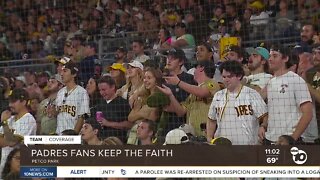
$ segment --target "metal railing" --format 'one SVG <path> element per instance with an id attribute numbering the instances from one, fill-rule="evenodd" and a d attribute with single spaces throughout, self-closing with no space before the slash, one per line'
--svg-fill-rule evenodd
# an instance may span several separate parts
<path id="1" fill-rule="evenodd" d="M 146 37 L 139 36 L 139 32 L 127 32 L 120 35 L 124 37 L 111 37 L 107 34 L 99 34 L 95 35 L 94 39 L 98 44 L 98 55 L 101 60 L 104 64 L 108 64 L 114 61 L 114 53 L 118 47 L 122 46 L 130 50 L 132 42 L 134 39 L 138 38 L 146 40 Z M 54 64 L 46 59 L 28 59 L 26 60 L 18 60 L 0 61 L 0 75 L 6 69 L 25 69 L 37 71 L 42 71 L 47 70 L 55 73 L 55 68 Z M 287 46 L 292 46 L 296 44 L 300 38 L 300 37 L 296 35 L 288 37 L 278 37 L 271 33 L 270 35 L 262 39 L 258 39 L 242 41 L 242 45 L 245 47 L 252 46 L 258 46 L 261 42 L 270 43 L 279 43 L 283 44 Z M 146 51 L 151 58 L 155 58 L 155 51 L 150 47 Z M 269 18 L 269 22 L 270 22 L 266 28 L 271 29 L 275 26 L 274 18 Z M 143 33 L 154 33 L 160 31 L 157 29 L 146 31 Z M 294 21 L 292 25 L 296 27 L 300 22 L 298 21 Z M 195 54 L 190 54 L 188 58 L 193 58 Z"/>
<path id="2" fill-rule="evenodd" d="M 45 59 L 19 59 L 21 60 L 16 60 L 0 61 L 0 75 L 2 75 L 6 72 L 13 72 L 13 71 L 21 73 L 27 70 L 29 71 L 36 72 L 41 72 L 48 71 L 54 73 L 55 71 L 55 67 L 54 62 L 50 62 L 49 60 Z"/>
<path id="3" fill-rule="evenodd" d="M 111 37 L 107 34 L 101 34 L 95 35 L 95 40 L 97 41 L 99 49 L 98 52 L 99 58 L 101 58 L 103 54 L 108 54 L 106 53 L 114 52 L 116 49 L 117 48 L 121 46 L 124 47 L 129 50 L 130 48 L 131 50 L 131 45 L 133 40 L 138 38 L 146 41 L 147 39 L 146 37 L 140 36 L 139 37 L 139 32 L 135 31 L 131 31 L 133 32 L 126 32 L 121 34 L 122 37 Z M 156 33 L 160 30 L 159 29 L 155 29 L 155 30 L 144 31 L 144 33 Z M 154 37 L 155 39 L 158 37 Z"/>

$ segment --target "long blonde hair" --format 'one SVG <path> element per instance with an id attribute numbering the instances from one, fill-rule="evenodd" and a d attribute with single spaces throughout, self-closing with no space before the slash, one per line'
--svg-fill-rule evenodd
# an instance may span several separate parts
<path id="1" fill-rule="evenodd" d="M 155 77 L 156 81 L 156 85 L 161 86 L 163 83 L 163 78 L 162 71 L 158 68 L 149 67 L 143 72 L 149 72 Z M 151 95 L 151 91 L 147 89 L 143 86 L 142 92 L 139 93 L 141 98 L 142 98 L 142 102 L 145 102 L 147 98 Z"/>
<path id="2" fill-rule="evenodd" d="M 132 94 L 136 89 L 132 89 L 132 77 L 127 77 L 126 80 L 126 84 L 124 85 L 124 89 L 122 90 L 127 91 L 128 91 L 128 95 L 129 94 L 133 95 Z M 138 72 L 137 77 L 138 75 L 138 86 L 136 87 L 137 89 L 142 86 L 143 85 L 144 73 L 141 69 L 137 68 Z M 132 93 L 130 93 L 131 91 Z"/>
<path id="3" fill-rule="evenodd" d="M 143 82 L 144 74 L 142 70 L 140 69 L 138 69 L 138 85 L 134 88 L 136 89 L 132 89 L 133 85 L 131 80 L 133 79 L 127 76 L 126 79 L 126 84 L 117 92 L 118 96 L 122 96 L 123 98 L 128 99 L 129 99 L 131 95 L 132 95 L 137 91 L 143 86 Z M 127 96 L 125 97 L 124 97 L 124 93 L 127 92 Z"/>

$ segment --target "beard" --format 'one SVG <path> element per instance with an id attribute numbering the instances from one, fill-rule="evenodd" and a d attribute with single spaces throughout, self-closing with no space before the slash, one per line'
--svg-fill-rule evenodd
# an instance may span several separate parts
<path id="1" fill-rule="evenodd" d="M 48 93 L 51 94 L 55 93 L 59 91 L 59 87 L 54 87 L 52 88 L 48 88 Z"/>
<path id="2" fill-rule="evenodd" d="M 254 71 L 255 70 L 261 66 L 261 63 L 256 64 L 255 65 L 253 64 L 249 65 L 251 64 L 248 64 L 248 68 L 250 71 Z"/>

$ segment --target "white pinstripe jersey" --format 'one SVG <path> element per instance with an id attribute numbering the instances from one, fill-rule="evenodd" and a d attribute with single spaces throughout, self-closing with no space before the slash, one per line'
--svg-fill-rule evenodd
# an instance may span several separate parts
<path id="1" fill-rule="evenodd" d="M 8 125 L 10 129 L 14 130 L 14 134 L 23 137 L 29 135 L 36 135 L 37 127 L 35 118 L 29 113 L 27 113 L 20 118 L 21 119 L 15 120 L 15 116 L 11 116 L 8 120 Z M 7 146 L 2 148 L 1 160 L 0 173 L 2 173 L 3 168 L 7 158 L 8 154 L 15 148 Z M 0 130 L 0 133 L 3 134 L 3 128 L 1 126 Z"/>
<path id="2" fill-rule="evenodd" d="M 215 94 L 209 110 L 208 117 L 212 120 L 217 120 L 218 127 L 215 134 L 215 137 L 223 137 L 227 138 L 231 141 L 233 145 L 254 145 L 258 143 L 258 134 L 259 124 L 258 119 L 263 117 L 267 112 L 267 106 L 258 92 L 244 85 L 238 93 L 231 93 L 224 89 L 219 91 Z"/>
<path id="3" fill-rule="evenodd" d="M 65 87 L 59 90 L 55 103 L 57 107 L 58 111 L 57 120 L 57 128 L 56 133 L 60 135 L 62 131 L 69 129 L 74 129 L 76 123 L 79 117 L 87 113 L 88 114 L 90 113 L 89 106 L 89 97 L 87 91 L 83 88 L 81 86 L 77 85 L 75 89 L 70 90 L 70 91 L 66 97 L 67 92 L 67 88 Z"/>

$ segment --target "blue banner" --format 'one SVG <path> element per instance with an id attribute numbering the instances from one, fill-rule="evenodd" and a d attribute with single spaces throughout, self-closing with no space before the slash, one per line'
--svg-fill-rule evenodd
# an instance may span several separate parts
<path id="1" fill-rule="evenodd" d="M 29 178 L 34 178 L 39 177 L 44 178 L 48 178 L 57 177 L 57 167 L 21 167 L 20 170 L 20 177 Z"/>

